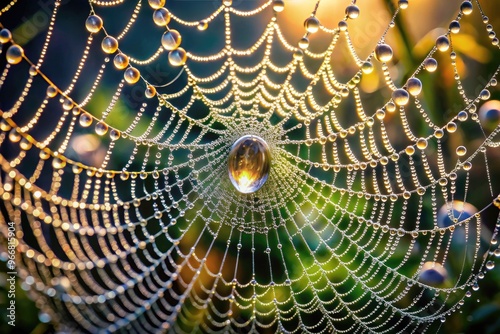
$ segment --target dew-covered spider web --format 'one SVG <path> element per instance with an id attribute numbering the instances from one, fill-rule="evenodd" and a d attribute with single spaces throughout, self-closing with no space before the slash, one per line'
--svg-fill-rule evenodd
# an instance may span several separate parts
<path id="1" fill-rule="evenodd" d="M 375 18 L 371 9 L 376 1 L 335 1 L 335 12 L 322 11 L 329 1 L 304 1 L 292 18 L 290 14 L 297 1 L 256 1 L 92 0 L 88 2 L 11 0 L 1 7 L 0 174 L 2 257 L 7 259 L 8 222 L 16 224 L 17 272 L 35 303 L 61 332 L 162 332 L 419 333 L 437 330 L 450 315 L 461 310 L 500 255 L 497 243 L 499 194 L 498 179 L 500 102 L 496 101 L 500 53 L 494 28 L 478 1 L 449 1 L 452 18 L 442 27 L 421 25 L 432 38 L 430 43 L 396 48 L 397 41 L 405 40 L 403 17 L 411 17 L 414 1 L 383 2 L 385 16 Z M 485 78 L 473 76 L 478 66 L 465 50 L 478 46 L 464 36 L 473 27 L 488 44 L 479 51 L 490 54 L 494 69 Z M 358 28 L 365 21 L 375 21 L 382 29 L 365 28 L 361 47 Z M 448 93 L 455 96 L 453 105 L 438 107 Z"/>

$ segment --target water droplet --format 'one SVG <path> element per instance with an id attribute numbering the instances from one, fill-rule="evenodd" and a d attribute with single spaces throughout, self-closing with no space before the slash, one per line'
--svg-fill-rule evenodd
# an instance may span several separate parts
<path id="1" fill-rule="evenodd" d="M 156 88 L 154 86 L 148 85 L 146 88 L 145 92 L 145 96 L 148 98 L 153 98 L 156 94 Z"/>
<path id="2" fill-rule="evenodd" d="M 467 150 L 465 146 L 458 146 L 456 149 L 456 154 L 459 156 L 464 156 L 467 152 Z"/>
<path id="3" fill-rule="evenodd" d="M 343 20 L 338 23 L 338 27 L 340 31 L 347 31 L 348 25 L 346 21 Z"/>
<path id="4" fill-rule="evenodd" d="M 383 43 L 382 44 L 378 44 L 375 48 L 375 58 L 381 62 L 385 63 L 391 60 L 393 56 L 393 51 L 391 47 L 387 44 Z"/>
<path id="5" fill-rule="evenodd" d="M 86 20 L 85 25 L 87 30 L 92 33 L 96 33 L 100 31 L 101 30 L 103 26 L 103 22 L 101 18 L 99 16 L 95 15 L 90 15 Z"/>
<path id="6" fill-rule="evenodd" d="M 408 0 L 399 0 L 398 3 L 399 8 L 404 9 L 408 8 L 409 3 Z"/>
<path id="7" fill-rule="evenodd" d="M 457 119 L 462 122 L 466 121 L 468 119 L 468 115 L 467 112 L 462 110 L 463 111 L 460 111 L 457 115 Z"/>
<path id="8" fill-rule="evenodd" d="M 368 74 L 372 73 L 374 69 L 372 62 L 366 61 L 362 64 L 362 66 L 361 68 L 363 73 Z"/>
<path id="9" fill-rule="evenodd" d="M 116 130 L 117 129 L 112 129 L 110 132 L 110 139 L 113 141 L 115 141 L 119 139 L 121 135 L 120 131 Z"/>
<path id="10" fill-rule="evenodd" d="M 479 98 L 483 100 L 487 100 L 491 97 L 491 93 L 486 89 L 484 89 L 480 92 L 479 97 Z"/>
<path id="11" fill-rule="evenodd" d="M 424 138 L 419 138 L 417 141 L 417 147 L 422 150 L 426 149 L 428 144 L 427 140 Z"/>
<path id="12" fill-rule="evenodd" d="M 425 195 L 426 192 L 426 188 L 424 187 L 418 187 L 417 190 L 417 194 L 421 196 Z"/>
<path id="13" fill-rule="evenodd" d="M 498 249 L 495 249 L 494 254 L 496 257 L 500 257 L 500 248 L 496 248 Z"/>
<path id="14" fill-rule="evenodd" d="M 384 119 L 385 115 L 385 111 L 381 109 L 378 109 L 376 112 L 376 117 L 381 120 Z"/>
<path id="15" fill-rule="evenodd" d="M 309 45 L 309 39 L 306 37 L 304 37 L 300 39 L 298 43 L 299 48 L 303 49 L 307 49 Z"/>
<path id="16" fill-rule="evenodd" d="M 38 74 L 38 70 L 36 66 L 35 65 L 31 65 L 33 66 L 30 66 L 29 73 L 30 76 L 36 76 Z"/>
<path id="17" fill-rule="evenodd" d="M 62 105 L 63 109 L 68 111 L 72 109 L 74 105 L 72 100 L 68 99 L 65 99 Z"/>
<path id="18" fill-rule="evenodd" d="M 154 11 L 153 16 L 153 20 L 156 25 L 161 26 L 165 26 L 170 22 L 171 18 L 170 14 L 166 9 L 162 7 Z"/>
<path id="19" fill-rule="evenodd" d="M 161 42 L 162 45 L 166 50 L 171 51 L 176 49 L 180 46 L 182 39 L 180 33 L 176 30 L 169 30 L 162 35 Z"/>
<path id="20" fill-rule="evenodd" d="M 359 16 L 360 12 L 359 7 L 355 5 L 350 5 L 346 7 L 345 14 L 351 19 L 355 19 Z"/>
<path id="21" fill-rule="evenodd" d="M 460 8 L 461 12 L 465 15 L 467 15 L 471 14 L 473 10 L 473 6 L 471 2 L 469 1 L 465 1 L 461 4 Z"/>
<path id="22" fill-rule="evenodd" d="M 44 151 L 40 151 L 39 155 L 40 159 L 45 160 L 49 159 L 50 158 L 50 154 L 48 152 Z"/>
<path id="23" fill-rule="evenodd" d="M 446 128 L 449 133 L 453 133 L 456 132 L 457 128 L 458 128 L 455 122 L 449 122 L 446 126 Z"/>
<path id="24" fill-rule="evenodd" d="M 405 153 L 410 156 L 414 154 L 415 152 L 415 148 L 412 146 L 408 146 L 407 148 L 406 146 Z"/>
<path id="25" fill-rule="evenodd" d="M 92 116 L 85 112 L 81 114 L 79 118 L 79 122 L 82 127 L 88 127 L 92 124 L 93 118 L 92 120 Z"/>
<path id="26" fill-rule="evenodd" d="M 495 262 L 494 262 L 490 260 L 491 261 L 487 261 L 486 264 L 486 269 L 490 270 L 494 269 L 495 266 Z"/>
<path id="27" fill-rule="evenodd" d="M 450 31 L 455 34 L 459 33 L 460 29 L 460 23 L 457 21 L 455 20 L 451 22 L 449 26 Z"/>
<path id="28" fill-rule="evenodd" d="M 156 9 L 158 9 L 164 6 L 166 1 L 167 0 L 148 0 L 148 2 L 151 8 Z"/>
<path id="29" fill-rule="evenodd" d="M 271 163 L 271 156 L 269 148 L 266 142 L 260 137 L 252 135 L 247 135 L 240 138 L 232 145 L 228 159 L 228 170 L 230 179 L 234 187 L 241 193 L 252 193 L 260 189 L 267 180 L 269 174 Z"/>
<path id="30" fill-rule="evenodd" d="M 434 133 L 434 136 L 439 139 L 443 137 L 444 135 L 444 131 L 441 129 L 436 129 Z"/>
<path id="31" fill-rule="evenodd" d="M 303 57 L 303 51 L 299 49 L 294 52 L 293 57 L 296 60 L 301 60 Z"/>
<path id="32" fill-rule="evenodd" d="M 139 81 L 140 77 L 141 77 L 140 72 L 139 70 L 133 67 L 130 67 L 126 69 L 124 73 L 124 78 L 126 82 L 130 84 L 134 84 Z"/>
<path id="33" fill-rule="evenodd" d="M 23 48 L 16 44 L 13 44 L 7 49 L 6 56 L 8 63 L 13 64 L 17 64 L 21 61 L 24 54 Z"/>
<path id="34" fill-rule="evenodd" d="M 66 165 L 66 161 L 60 158 L 54 158 L 52 162 L 52 164 L 53 168 L 57 169 L 61 169 L 65 167 Z"/>
<path id="35" fill-rule="evenodd" d="M 124 69 L 128 66 L 129 62 L 129 60 L 128 56 L 122 53 L 118 53 L 114 58 L 113 60 L 114 66 L 118 69 Z"/>
<path id="36" fill-rule="evenodd" d="M 23 137 L 20 142 L 20 144 L 19 144 L 21 149 L 26 151 L 32 148 L 32 144 L 28 139 Z"/>
<path id="37" fill-rule="evenodd" d="M 422 82 L 417 78 L 409 78 L 407 82 L 407 87 L 408 91 L 411 95 L 415 96 L 419 95 L 422 89 Z"/>
<path id="38" fill-rule="evenodd" d="M 114 37 L 110 36 L 106 36 L 102 41 L 101 46 L 102 49 L 105 53 L 110 54 L 114 53 L 118 48 L 118 42 Z"/>
<path id="39" fill-rule="evenodd" d="M 168 56 L 169 62 L 172 66 L 181 66 L 185 64 L 187 60 L 187 55 L 185 50 L 184 49 L 180 47 L 170 52 Z"/>
<path id="40" fill-rule="evenodd" d="M 72 168 L 72 172 L 75 174 L 80 174 L 83 170 L 83 168 L 79 165 L 73 165 Z"/>
<path id="41" fill-rule="evenodd" d="M 472 287 L 472 288 L 474 291 L 478 291 L 479 289 L 479 284 L 476 282 L 475 282 Z"/>
<path id="42" fill-rule="evenodd" d="M 46 95 L 50 98 L 52 98 L 56 96 L 58 92 L 56 88 L 57 87 L 55 87 L 51 85 L 52 86 L 48 86 L 46 91 Z"/>
<path id="43" fill-rule="evenodd" d="M 232 5 L 232 0 L 223 0 L 223 4 L 228 7 Z"/>
<path id="44" fill-rule="evenodd" d="M 203 31 L 207 29 L 208 27 L 208 22 L 205 20 L 203 20 L 198 23 L 197 28 L 199 31 Z"/>
<path id="45" fill-rule="evenodd" d="M 438 64 L 436 60 L 433 58 L 426 58 L 424 61 L 424 68 L 429 72 L 434 72 L 437 68 Z"/>
<path id="46" fill-rule="evenodd" d="M 388 102 L 386 105 L 386 110 L 391 113 L 395 111 L 396 111 L 396 105 L 392 102 Z"/>
<path id="47" fill-rule="evenodd" d="M 4 119 L 0 119 L 0 130 L 6 132 L 10 130 L 11 128 L 11 127 Z"/>
<path id="48" fill-rule="evenodd" d="M 273 3 L 273 10 L 276 12 L 281 12 L 285 9 L 284 8 L 285 5 L 283 0 L 274 0 Z"/>
<path id="49" fill-rule="evenodd" d="M 400 89 L 396 89 L 392 94 L 392 98 L 394 102 L 396 105 L 403 106 L 409 103 L 409 95 L 407 91 L 401 88 Z"/>
<path id="50" fill-rule="evenodd" d="M 5 44 L 11 41 L 12 37 L 11 31 L 5 28 L 0 30 L 0 43 Z"/>
<path id="51" fill-rule="evenodd" d="M 441 35 L 443 36 L 439 36 L 436 40 L 436 46 L 439 51 L 443 52 L 448 50 L 450 46 L 450 42 L 447 36 L 445 35 Z"/>
<path id="52" fill-rule="evenodd" d="M 9 140 L 14 143 L 16 143 L 20 141 L 21 140 L 21 136 L 17 131 L 16 129 L 12 129 L 9 133 Z"/>
<path id="53" fill-rule="evenodd" d="M 307 18 L 304 23 L 304 26 L 307 32 L 312 33 L 316 33 L 319 29 L 320 23 L 318 19 L 316 17 L 312 16 L 308 18 Z"/>
<path id="54" fill-rule="evenodd" d="M 103 122 L 101 121 L 96 124 L 95 129 L 96 134 L 102 136 L 106 134 L 108 130 L 108 126 Z"/>

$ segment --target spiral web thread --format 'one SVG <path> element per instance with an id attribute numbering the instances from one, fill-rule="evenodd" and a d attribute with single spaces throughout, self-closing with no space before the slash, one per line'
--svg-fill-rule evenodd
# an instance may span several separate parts
<path id="1" fill-rule="evenodd" d="M 362 59 L 350 39 L 350 26 L 355 24 L 356 9 L 349 6 L 343 23 L 321 22 L 316 34 L 310 25 L 303 33 L 311 42 L 320 33 L 325 46 L 320 52 L 286 39 L 280 17 L 287 14 L 280 1 L 233 3 L 224 0 L 194 21 L 175 13 L 175 5 L 158 1 L 127 3 L 120 1 L 90 1 L 87 12 L 103 17 L 103 28 L 92 34 L 85 31 L 85 18 L 72 20 L 83 33 L 65 43 L 83 44 L 83 54 L 73 72 L 66 66 L 64 75 L 71 80 L 58 85 L 44 69 L 45 60 L 57 57 L 50 51 L 66 6 L 58 0 L 52 6 L 44 43 L 38 51 L 26 49 L 22 56 L 6 50 L 17 41 L 4 39 L 2 85 L 1 155 L 2 241 L 6 245 L 7 221 L 16 223 L 19 274 L 25 288 L 62 331 L 193 332 L 425 332 L 459 309 L 500 254 L 496 240 L 499 223 L 487 238 L 481 212 L 498 202 L 489 169 L 488 152 L 498 151 L 498 126 L 485 128 L 477 112 L 497 84 L 498 68 L 475 96 L 463 88 L 452 39 L 460 34 L 454 22 L 409 78 L 437 75 L 443 66 L 452 69 L 462 101 L 445 122 L 439 121 L 419 98 L 419 81 L 394 82 L 391 75 L 392 62 L 375 60 L 375 51 Z M 258 135 L 268 143 L 273 159 L 268 182 L 254 194 L 239 194 L 229 182 L 226 160 L 231 146 L 241 135 Z M 198 29 L 198 38 L 221 38 L 220 48 L 213 54 L 192 51 L 188 39 L 170 53 L 160 43 L 163 32 L 175 28 L 183 37 Z M 92 166 L 72 150 L 78 137 L 99 138 L 103 158 Z M 383 101 L 366 103 L 360 83 L 372 70 L 383 75 Z M 478 2 L 465 2 L 455 18 L 459 24 L 481 14 L 495 53 L 499 43 Z M 336 63 L 330 61 L 339 47 L 348 50 L 357 69 L 348 81 L 335 77 Z M 491 198 L 474 209 L 469 202 L 471 172 L 478 170 Z M 101 48 L 102 38 L 114 35 L 129 64 L 118 70 Z M 237 20 L 249 20 L 264 31 L 244 47 L 236 47 Z M 153 48 L 150 56 L 140 59 L 126 39 L 137 29 Z M 131 113 L 124 112 L 123 102 L 137 86 L 147 94 Z M 167 66 L 175 75 L 158 81 L 146 69 L 158 63 Z M 378 43 L 383 44 L 401 10 L 410 11 L 402 0 Z M 22 4 L 22 0 L 10 2 L 1 12 L 2 29 L 6 18 Z M 105 91 L 105 102 L 95 103 L 106 82 L 114 82 L 115 92 Z M 111 26 L 113 11 L 125 7 L 120 27 Z M 142 26 L 153 15 L 167 27 Z M 464 129 L 478 135 L 470 141 L 456 135 Z M 312 19 L 322 4 L 310 5 Z M 432 70 L 434 57 L 440 60 L 436 73 Z"/>

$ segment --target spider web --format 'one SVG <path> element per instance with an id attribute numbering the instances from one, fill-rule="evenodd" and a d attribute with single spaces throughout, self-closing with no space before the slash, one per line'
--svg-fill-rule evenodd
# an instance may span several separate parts
<path id="1" fill-rule="evenodd" d="M 480 14 L 495 53 L 499 42 L 479 2 L 457 4 L 455 19 L 403 82 L 394 74 L 395 58 L 386 41 L 403 11 L 412 12 L 404 0 L 390 12 L 384 32 L 373 41 L 373 49 L 366 56 L 357 51 L 351 33 L 368 5 L 344 2 L 346 14 L 340 23 L 316 20 L 323 4 L 311 2 L 300 42 L 289 39 L 282 18 L 288 14 L 284 1 L 210 2 L 194 5 L 156 0 L 147 2 L 91 1 L 80 6 L 80 13 L 58 0 L 44 9 L 50 21 L 42 45 L 22 49 L 6 30 L 2 30 L 3 56 L 0 148 L 3 245 L 7 244 L 7 222 L 14 221 L 17 231 L 18 273 L 38 305 L 62 331 L 193 332 L 422 332 L 436 328 L 452 313 L 458 311 L 500 254 L 496 239 L 499 225 L 486 227 L 484 213 L 500 201 L 489 169 L 498 150 L 498 122 L 492 125 L 480 113 L 497 85 L 498 68 L 477 91 L 466 90 L 453 41 L 461 35 L 460 25 Z M 240 136 L 257 135 L 268 143 L 273 161 L 268 180 L 260 190 L 250 194 L 239 193 L 229 181 L 227 160 L 231 146 Z M 443 116 L 429 105 L 425 82 L 445 71 L 452 73 L 459 107 Z M 2 28 L 23 13 L 22 0 L 9 2 L 1 11 Z M 374 93 L 367 93 L 362 85 L 369 75 L 378 75 L 383 86 Z M 67 25 L 71 16 L 72 37 L 56 39 L 58 24 Z M 486 199 L 476 203 L 470 194 L 477 183 L 485 188 Z M 346 69 L 337 61 L 340 53 L 348 54 Z M 64 75 L 48 72 L 58 61 Z M 81 47 L 81 54 L 68 51 L 66 43 Z M 90 29 L 85 30 L 87 14 L 91 16 Z M 94 21 L 102 17 L 102 28 Z"/>

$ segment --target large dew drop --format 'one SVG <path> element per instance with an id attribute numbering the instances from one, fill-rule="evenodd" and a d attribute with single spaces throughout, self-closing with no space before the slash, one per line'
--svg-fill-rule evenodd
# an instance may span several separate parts
<path id="1" fill-rule="evenodd" d="M 181 66 L 185 64 L 187 60 L 187 55 L 186 51 L 182 48 L 180 48 L 180 47 L 176 49 L 171 51 L 168 56 L 169 63 L 173 66 Z"/>
<path id="2" fill-rule="evenodd" d="M 429 72 L 434 72 L 437 68 L 438 64 L 437 61 L 433 58 L 428 58 L 424 60 L 424 68 Z"/>
<path id="3" fill-rule="evenodd" d="M 92 33 L 96 33 L 100 31 L 101 30 L 103 26 L 103 22 L 101 18 L 99 16 L 95 15 L 90 15 L 87 19 L 85 23 L 86 27 L 87 30 Z"/>
<path id="4" fill-rule="evenodd" d="M 443 36 L 439 36 L 436 40 L 436 46 L 438 50 L 442 52 L 447 51 L 450 47 L 450 43 L 449 38 L 445 35 L 441 35 Z"/>
<path id="5" fill-rule="evenodd" d="M 393 52 L 391 47 L 387 44 L 381 43 L 383 44 L 378 44 L 375 48 L 375 58 L 381 62 L 385 63 L 391 60 L 393 56 Z"/>
<path id="6" fill-rule="evenodd" d="M 114 37 L 110 36 L 106 36 L 102 41 L 101 46 L 102 49 L 105 53 L 110 54 L 114 53 L 118 48 L 119 47 L 118 42 Z"/>
<path id="7" fill-rule="evenodd" d="M 419 95 L 422 89 L 422 82 L 417 78 L 413 77 L 407 80 L 407 87 L 408 91 L 411 95 L 415 96 Z"/>
<path id="8" fill-rule="evenodd" d="M 149 5 L 154 9 L 158 9 L 164 6 L 166 1 L 164 0 L 148 0 Z"/>
<path id="9" fill-rule="evenodd" d="M 308 18 L 307 18 L 304 23 L 304 27 L 305 27 L 307 32 L 310 33 L 315 33 L 319 30 L 320 24 L 319 20 L 316 17 L 312 16 Z"/>
<path id="10" fill-rule="evenodd" d="M 156 10 L 155 10 L 153 14 L 153 20 L 156 25 L 161 26 L 165 26 L 170 22 L 171 18 L 170 13 L 164 8 L 160 8 Z"/>
<path id="11" fill-rule="evenodd" d="M 285 9 L 284 8 L 285 5 L 283 0 L 274 0 L 273 3 L 273 10 L 276 12 L 281 12 Z"/>
<path id="12" fill-rule="evenodd" d="M 232 145 L 228 159 L 228 167 L 229 177 L 234 187 L 241 193 L 252 193 L 260 189 L 266 182 L 269 174 L 271 163 L 271 156 L 269 148 L 266 142 L 260 137 L 252 135 L 247 135 L 240 138 Z"/>
<path id="13" fill-rule="evenodd" d="M 7 49 L 6 58 L 9 64 L 17 64 L 21 61 L 24 54 L 23 48 L 16 44 L 13 44 Z"/>
<path id="14" fill-rule="evenodd" d="M 163 34 L 161 41 L 162 45 L 165 49 L 169 51 L 177 49 L 180 45 L 182 40 L 180 33 L 176 30 L 169 30 Z"/>
<path id="15" fill-rule="evenodd" d="M 401 89 L 396 89 L 392 94 L 392 98 L 395 104 L 399 106 L 403 106 L 408 104 L 409 99 L 409 95 L 407 91 L 403 89 L 399 88 Z"/>
<path id="16" fill-rule="evenodd" d="M 347 7 L 345 11 L 346 15 L 351 19 L 355 19 L 359 16 L 360 12 L 359 7 L 355 5 L 351 5 Z"/>

